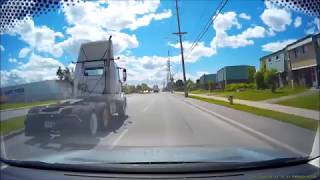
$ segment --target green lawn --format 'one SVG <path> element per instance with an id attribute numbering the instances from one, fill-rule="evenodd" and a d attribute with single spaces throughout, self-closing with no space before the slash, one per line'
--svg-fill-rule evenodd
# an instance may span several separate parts
<path id="1" fill-rule="evenodd" d="M 298 116 L 274 111 L 244 105 L 236 104 L 232 105 L 226 102 L 222 101 L 205 98 L 200 97 L 196 96 L 188 96 L 191 98 L 197 99 L 214 104 L 216 104 L 220 105 L 239 110 L 266 117 L 271 118 L 275 120 L 282 121 L 288 123 L 293 124 L 297 126 L 316 131 L 318 122 L 315 120 Z"/>
<path id="2" fill-rule="evenodd" d="M 11 132 L 24 128 L 24 120 L 25 116 L 20 116 L 22 117 L 17 117 L 0 122 L 0 133 L 1 135 L 5 135 Z"/>
<path id="3" fill-rule="evenodd" d="M 319 92 L 316 92 L 312 94 L 299 97 L 295 97 L 295 98 L 282 101 L 276 103 L 278 104 L 288 106 L 296 107 L 300 108 L 304 108 L 314 110 L 320 110 L 320 96 Z"/>
<path id="4" fill-rule="evenodd" d="M 212 91 L 211 93 L 207 90 L 201 90 L 191 91 L 191 93 L 198 94 L 207 94 L 211 95 L 220 96 L 224 97 L 232 95 L 237 99 L 250 100 L 255 101 L 259 101 L 286 96 L 296 94 L 305 91 L 305 88 L 284 88 L 280 89 L 277 89 L 275 93 L 272 93 L 270 89 L 264 90 L 249 89 L 242 91 L 238 92 L 232 91 Z"/>
<path id="5" fill-rule="evenodd" d="M 23 103 L 25 102 L 17 103 L 6 103 L 2 104 L 1 102 L 0 106 L 0 110 L 11 109 L 13 109 L 25 107 L 30 107 L 40 105 L 48 104 L 52 103 L 56 103 L 58 101 L 56 100 L 50 100 L 48 101 L 41 101 L 33 102 Z"/>

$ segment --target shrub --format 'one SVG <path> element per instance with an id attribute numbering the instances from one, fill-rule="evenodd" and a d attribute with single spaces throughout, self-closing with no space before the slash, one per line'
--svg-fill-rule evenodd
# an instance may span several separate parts
<path id="1" fill-rule="evenodd" d="M 258 71 L 257 73 L 256 71 L 255 77 L 256 85 L 257 89 L 264 89 L 265 87 L 264 78 L 264 74 L 262 72 Z"/>
<path id="2" fill-rule="evenodd" d="M 234 83 L 227 85 L 226 90 L 227 91 L 234 91 L 244 89 L 253 89 L 255 88 L 255 84 L 253 83 Z"/>
<path id="3" fill-rule="evenodd" d="M 270 70 L 272 71 L 266 71 L 264 75 L 264 80 L 265 84 L 269 87 L 267 88 L 270 88 L 272 92 L 275 92 L 276 88 L 277 76 L 277 72 L 274 70 Z"/>

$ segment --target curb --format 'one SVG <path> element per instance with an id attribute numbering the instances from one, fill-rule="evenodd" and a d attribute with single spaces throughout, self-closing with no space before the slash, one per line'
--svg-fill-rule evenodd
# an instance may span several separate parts
<path id="1" fill-rule="evenodd" d="M 2 135 L 1 134 L 1 139 L 6 140 L 18 135 L 23 133 L 25 129 L 23 128 L 24 129 L 19 129 L 9 133 L 10 134 Z"/>
<path id="2" fill-rule="evenodd" d="M 184 100 L 186 103 L 198 109 L 216 117 L 224 121 L 229 124 L 238 128 L 252 135 L 257 138 L 262 140 L 265 141 L 271 145 L 282 148 L 297 154 L 301 155 L 305 155 L 308 153 L 305 153 L 289 145 L 279 141 L 267 135 L 257 131 L 236 121 L 219 114 L 209 110 L 205 108 L 198 105 L 192 103 L 188 101 Z"/>

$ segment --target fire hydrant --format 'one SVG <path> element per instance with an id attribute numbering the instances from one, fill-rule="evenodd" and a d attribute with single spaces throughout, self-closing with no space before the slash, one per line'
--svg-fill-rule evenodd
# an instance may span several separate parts
<path id="1" fill-rule="evenodd" d="M 233 95 L 231 95 L 229 96 L 228 97 L 229 102 L 232 106 L 233 104 Z"/>

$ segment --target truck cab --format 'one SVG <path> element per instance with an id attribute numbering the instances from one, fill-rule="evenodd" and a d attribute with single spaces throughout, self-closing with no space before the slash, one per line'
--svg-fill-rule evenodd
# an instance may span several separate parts
<path id="1" fill-rule="evenodd" d="M 25 120 L 25 136 L 34 136 L 45 133 L 49 133 L 53 131 L 65 131 L 65 127 L 77 127 L 84 130 L 87 133 L 91 135 L 96 135 L 98 130 L 104 130 L 108 129 L 114 116 L 124 117 L 125 115 L 127 103 L 126 98 L 122 90 L 122 85 L 126 80 L 126 69 L 118 67 L 113 56 L 113 50 L 111 36 L 109 40 L 90 42 L 82 44 L 79 51 L 78 59 L 76 63 L 73 85 L 73 95 L 72 99 L 65 100 L 56 104 L 48 106 L 39 106 L 30 109 Z M 120 80 L 120 70 L 122 70 L 123 76 Z"/>

